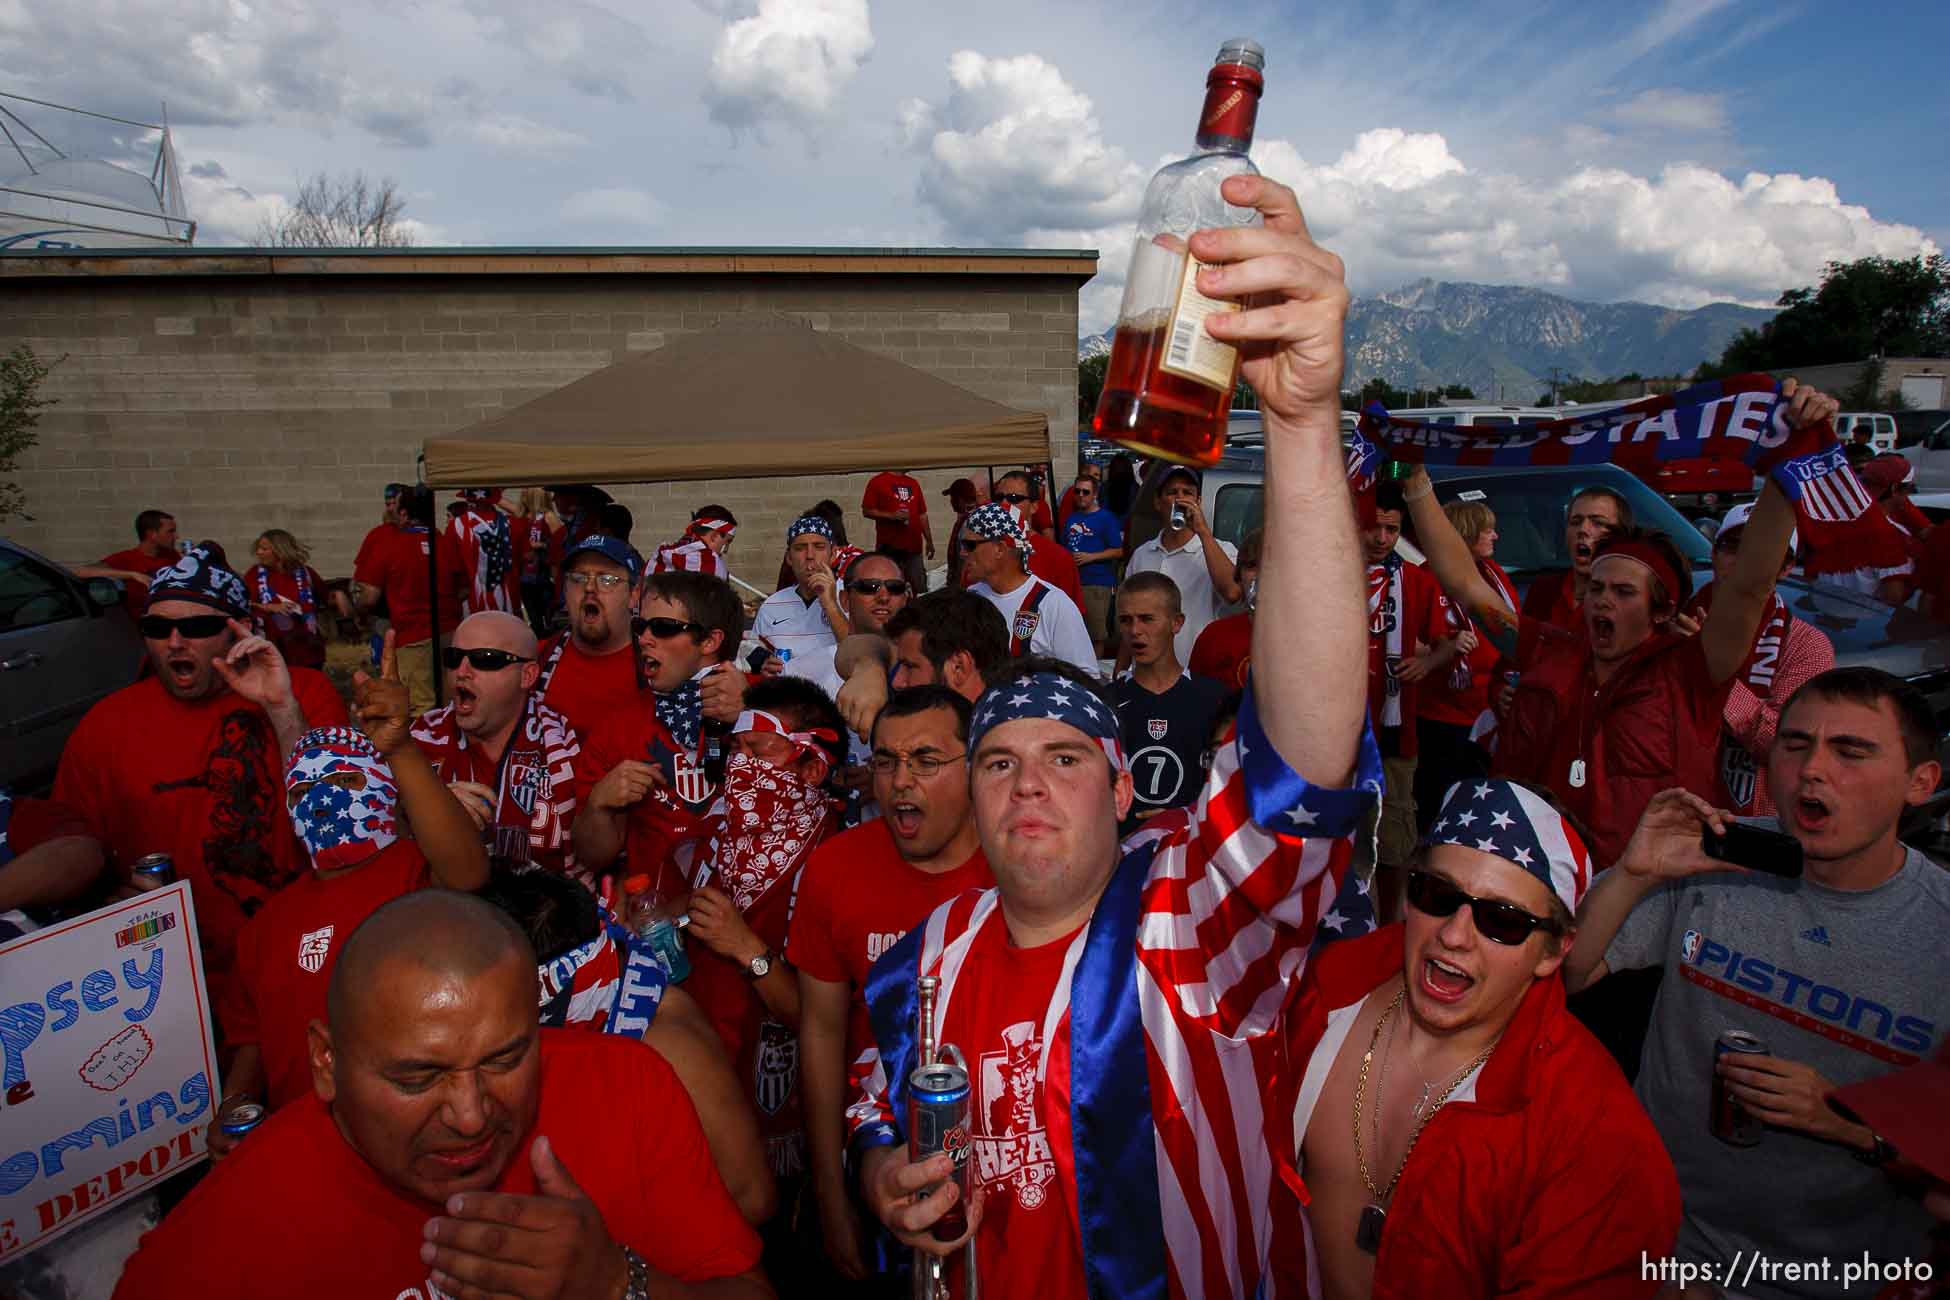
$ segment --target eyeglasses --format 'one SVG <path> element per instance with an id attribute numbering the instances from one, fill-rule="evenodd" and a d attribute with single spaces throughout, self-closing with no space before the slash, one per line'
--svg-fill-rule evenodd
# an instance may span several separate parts
<path id="1" fill-rule="evenodd" d="M 1032 500 L 1031 496 L 1026 493 L 1006 493 L 998 492 L 994 494 L 994 500 L 1012 504 L 1021 504 Z"/>
<path id="2" fill-rule="evenodd" d="M 140 618 L 138 624 L 141 635 L 149 640 L 167 640 L 173 631 L 190 640 L 211 638 L 219 635 L 228 628 L 229 619 L 220 613 L 179 618 L 173 618 L 157 615 L 145 615 Z"/>
<path id="3" fill-rule="evenodd" d="M 687 632 L 695 638 L 701 639 L 709 630 L 700 623 L 665 617 L 638 617 L 631 620 L 632 635 L 640 639 L 646 631 L 658 639 L 668 639 Z"/>
<path id="4" fill-rule="evenodd" d="M 1407 881 L 1407 902 L 1417 910 L 1432 917 L 1447 918 L 1465 904 L 1469 905 L 1476 929 L 1483 937 L 1501 945 L 1520 946 L 1536 929 L 1552 934 L 1562 933 L 1556 922 L 1536 916 L 1505 901 L 1470 896 L 1440 877 L 1423 871 L 1409 871 Z"/>
<path id="5" fill-rule="evenodd" d="M 576 570 L 564 574 L 564 582 L 570 586 L 585 587 L 594 584 L 606 591 L 613 590 L 629 581 L 626 575 L 610 573 L 596 573 L 586 570 Z"/>
<path id="6" fill-rule="evenodd" d="M 971 540 L 966 539 L 959 541 L 958 545 L 963 552 L 972 552 L 986 541 L 991 539 L 977 539 Z"/>
<path id="7" fill-rule="evenodd" d="M 847 585 L 849 590 L 857 594 L 870 595 L 878 594 L 883 588 L 892 596 L 903 596 L 909 592 L 909 584 L 903 579 L 889 579 L 883 580 L 862 578 L 849 581 Z"/>
<path id="8" fill-rule="evenodd" d="M 531 658 L 523 657 L 504 650 L 492 648 L 464 648 L 448 646 L 442 648 L 441 661 L 447 670 L 457 670 L 463 661 L 469 663 L 477 672 L 496 672 L 518 663 L 534 662 Z"/>
<path id="9" fill-rule="evenodd" d="M 943 756 L 926 752 L 911 754 L 901 754 L 888 751 L 874 753 L 869 762 L 869 767 L 876 776 L 891 776 L 904 764 L 921 780 L 929 780 L 945 766 L 953 762 L 965 759 L 967 755 L 959 753 Z"/>

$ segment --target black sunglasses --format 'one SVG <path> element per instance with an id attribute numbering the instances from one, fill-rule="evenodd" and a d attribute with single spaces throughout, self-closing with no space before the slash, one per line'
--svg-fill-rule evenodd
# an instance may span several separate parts
<path id="1" fill-rule="evenodd" d="M 1562 931 L 1555 921 L 1538 917 L 1508 902 L 1471 896 L 1439 876 L 1420 871 L 1409 871 L 1407 879 L 1407 902 L 1417 910 L 1432 917 L 1447 918 L 1465 904 L 1470 907 L 1476 931 L 1493 942 L 1508 946 L 1521 945 L 1536 929 L 1557 935 Z"/>
<path id="2" fill-rule="evenodd" d="M 972 552 L 986 541 L 991 539 L 981 539 L 973 540 L 963 539 L 958 542 L 959 548 L 965 552 Z"/>
<path id="3" fill-rule="evenodd" d="M 467 649 L 448 646 L 442 648 L 441 660 L 447 670 L 457 670 L 463 661 L 469 663 L 476 671 L 491 672 L 502 670 L 514 664 L 532 662 L 532 659 L 523 657 L 504 650 L 491 648 L 475 648 Z"/>
<path id="4" fill-rule="evenodd" d="M 994 494 L 994 499 L 1000 501 L 1012 504 L 1021 504 L 1032 500 L 1031 495 L 1024 493 L 1003 493 L 999 492 Z"/>
<path id="5" fill-rule="evenodd" d="M 659 639 L 667 639 L 688 631 L 695 638 L 701 639 L 709 631 L 702 624 L 678 619 L 663 617 L 636 617 L 631 620 L 632 636 L 640 638 L 646 630 Z"/>
<path id="6" fill-rule="evenodd" d="M 860 578 L 852 580 L 847 584 L 849 590 L 857 594 L 870 595 L 878 594 L 884 587 L 889 594 L 895 596 L 903 596 L 909 592 L 909 584 L 903 579 L 889 579 L 885 580 Z"/>
<path id="7" fill-rule="evenodd" d="M 186 639 L 203 639 L 217 636 L 228 628 L 229 620 L 225 615 L 215 614 L 175 618 L 151 614 L 140 617 L 138 624 L 142 637 L 152 640 L 167 640 L 173 631 L 178 632 Z"/>

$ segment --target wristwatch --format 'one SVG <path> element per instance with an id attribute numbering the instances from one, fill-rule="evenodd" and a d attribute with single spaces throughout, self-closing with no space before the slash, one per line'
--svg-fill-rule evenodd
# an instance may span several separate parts
<path id="1" fill-rule="evenodd" d="M 1871 1130 L 1871 1147 L 1866 1151 L 1856 1151 L 1851 1153 L 1855 1159 L 1867 1165 L 1878 1167 L 1885 1165 L 1896 1158 L 1897 1154 L 1896 1148 L 1880 1135 Z"/>
<path id="2" fill-rule="evenodd" d="M 768 949 L 758 956 L 751 959 L 745 973 L 750 980 L 762 979 L 771 973 L 774 965 L 783 956 L 774 950 Z"/>
<path id="3" fill-rule="evenodd" d="M 649 1273 L 646 1261 L 631 1246 L 623 1245 L 621 1249 L 625 1259 L 627 1271 L 626 1288 L 620 1300 L 651 1300 L 649 1286 Z"/>

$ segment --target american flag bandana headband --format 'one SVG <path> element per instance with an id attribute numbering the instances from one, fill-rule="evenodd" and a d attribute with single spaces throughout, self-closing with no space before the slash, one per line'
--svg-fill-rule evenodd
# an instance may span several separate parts
<path id="1" fill-rule="evenodd" d="M 810 534 L 821 536 L 831 543 L 835 543 L 837 539 L 831 524 L 824 517 L 808 514 L 795 519 L 788 529 L 787 536 L 788 545 L 799 536 Z"/>
<path id="2" fill-rule="evenodd" d="M 399 795 L 388 762 L 359 730 L 344 725 L 309 730 L 297 743 L 285 774 L 286 803 L 295 830 L 311 857 L 314 868 L 328 870 L 362 863 L 399 838 L 397 814 Z"/>
<path id="3" fill-rule="evenodd" d="M 836 742 L 838 738 L 836 733 L 826 728 L 816 728 L 805 731 L 793 731 L 776 715 L 767 711 L 747 709 L 741 712 L 732 727 L 730 734 L 758 733 L 779 735 L 794 743 L 801 758 L 807 754 L 817 754 L 830 768 L 830 756 L 819 745 L 819 741 Z"/>
<path id="4" fill-rule="evenodd" d="M 735 537 L 736 525 L 726 519 L 710 516 L 695 518 L 686 528 L 686 534 L 701 539 L 703 533 L 713 531 L 723 533 L 728 540 Z"/>
<path id="5" fill-rule="evenodd" d="M 1068 724 L 1098 742 L 1115 771 L 1125 770 L 1116 714 L 1090 690 L 1056 673 L 1036 673 L 1000 684 L 985 691 L 976 705 L 968 737 L 968 753 L 972 761 L 986 732 L 1005 723 L 1028 718 L 1048 719 Z"/>
<path id="6" fill-rule="evenodd" d="M 1031 552 L 1031 544 L 1020 514 L 1011 506 L 999 503 L 987 503 L 970 512 L 964 524 L 965 532 L 985 540 L 1011 540 L 1026 559 Z"/>
<path id="7" fill-rule="evenodd" d="M 1579 835 L 1555 809 L 1528 789 L 1504 779 L 1458 781 L 1447 791 L 1438 820 L 1430 828 L 1427 845 L 1454 845 L 1500 856 L 1540 880 L 1574 914 L 1591 880 L 1590 857 Z"/>

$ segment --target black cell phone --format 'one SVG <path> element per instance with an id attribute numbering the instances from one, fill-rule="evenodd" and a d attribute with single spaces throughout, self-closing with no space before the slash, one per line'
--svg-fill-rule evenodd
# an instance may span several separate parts
<path id="1" fill-rule="evenodd" d="M 1800 878 L 1804 871 L 1803 849 L 1799 841 L 1787 833 L 1743 822 L 1730 823 L 1727 835 L 1718 836 L 1709 829 L 1702 834 L 1702 849 L 1708 858 L 1786 878 Z"/>
<path id="2" fill-rule="evenodd" d="M 775 653 L 770 646 L 762 644 L 754 648 L 746 660 L 749 672 L 753 674 L 761 673 L 767 660 Z"/>

